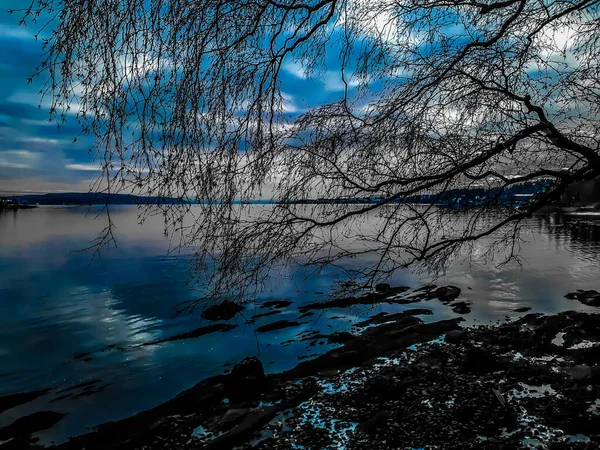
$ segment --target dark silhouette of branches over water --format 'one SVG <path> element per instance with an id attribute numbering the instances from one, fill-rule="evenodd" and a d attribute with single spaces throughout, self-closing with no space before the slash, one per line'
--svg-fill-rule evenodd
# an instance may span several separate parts
<path id="1" fill-rule="evenodd" d="M 190 199 L 200 205 L 160 205 L 167 232 L 196 247 L 195 273 L 209 269 L 209 292 L 248 294 L 259 285 L 267 269 L 282 262 L 300 261 L 321 267 L 367 253 L 379 254 L 379 261 L 352 274 L 348 286 L 366 287 L 401 267 L 413 265 L 441 269 L 459 249 L 492 234 L 507 260 L 516 256 L 521 220 L 558 199 L 572 183 L 600 176 L 598 117 L 600 102 L 600 2 L 592 0 L 553 1 L 521 0 L 494 1 L 456 0 L 361 1 L 357 0 L 204 0 L 33 0 L 27 9 L 19 11 L 25 24 L 35 23 L 44 44 L 44 61 L 35 76 L 47 79 L 42 94 L 51 101 L 50 117 L 59 123 L 70 114 L 76 115 L 84 132 L 96 137 L 93 150 L 102 169 L 101 181 L 109 191 Z M 337 53 L 344 93 L 338 101 L 309 107 L 301 114 L 287 110 L 280 79 L 285 64 L 296 63 L 307 77 L 318 77 L 326 71 L 325 53 Z M 551 180 L 550 187 L 519 209 L 492 196 L 460 213 L 441 212 L 435 205 L 404 205 L 405 198 L 471 187 L 502 189 L 540 179 Z M 377 196 L 376 204 L 299 204 L 307 199 Z M 233 202 L 267 197 L 282 201 L 261 209 Z"/>

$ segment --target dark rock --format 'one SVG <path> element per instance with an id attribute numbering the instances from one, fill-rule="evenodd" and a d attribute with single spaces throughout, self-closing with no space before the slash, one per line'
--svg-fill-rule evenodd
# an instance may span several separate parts
<path id="1" fill-rule="evenodd" d="M 329 341 L 333 343 L 344 343 L 349 341 L 355 338 L 355 336 L 348 332 L 338 332 L 332 334 L 328 336 Z"/>
<path id="2" fill-rule="evenodd" d="M 457 287 L 453 286 L 447 286 L 445 287 L 441 287 L 437 288 L 434 292 L 436 297 L 441 301 L 445 303 L 449 303 L 456 299 L 461 293 L 461 289 Z"/>
<path id="3" fill-rule="evenodd" d="M 588 379 L 592 377 L 592 370 L 589 366 L 585 365 L 576 365 L 568 368 L 564 368 L 563 371 L 568 374 L 574 379 L 578 381 L 584 380 Z"/>
<path id="4" fill-rule="evenodd" d="M 244 398 L 253 397 L 260 393 L 264 387 L 265 383 L 265 375 L 263 366 L 260 360 L 256 357 L 247 357 L 232 368 L 231 373 L 227 375 L 225 386 L 230 397 L 235 398 Z"/>
<path id="5" fill-rule="evenodd" d="M 457 330 L 452 330 L 448 332 L 445 336 L 445 341 L 449 343 L 457 343 L 462 341 L 465 339 L 466 335 L 464 331 L 456 329 Z"/>
<path id="6" fill-rule="evenodd" d="M 15 407 L 32 401 L 48 393 L 51 389 L 45 389 L 24 393 L 18 393 L 0 397 L 0 413 Z"/>
<path id="7" fill-rule="evenodd" d="M 457 302 L 453 303 L 450 305 L 452 308 L 453 312 L 457 313 L 458 314 L 469 314 L 471 311 L 470 304 L 466 302 L 462 301 L 463 302 Z"/>
<path id="8" fill-rule="evenodd" d="M 579 300 L 580 301 L 585 304 L 589 306 L 600 306 L 600 293 L 594 290 L 588 290 L 580 293 Z"/>
<path id="9" fill-rule="evenodd" d="M 521 313 L 530 311 L 533 308 L 529 307 L 521 307 L 513 310 L 513 312 Z"/>
<path id="10" fill-rule="evenodd" d="M 483 374 L 493 372 L 499 369 L 500 365 L 498 359 L 494 353 L 478 347 L 471 347 L 468 351 L 465 357 L 463 365 L 463 371 L 468 373 Z"/>
<path id="11" fill-rule="evenodd" d="M 390 284 L 386 283 L 378 283 L 380 284 L 376 284 L 375 289 L 378 292 L 385 292 L 389 291 L 391 287 Z"/>
<path id="12" fill-rule="evenodd" d="M 300 319 L 312 316 L 314 315 L 314 313 L 310 311 L 306 312 L 302 314 L 297 318 Z"/>
<path id="13" fill-rule="evenodd" d="M 50 411 L 40 411 L 18 419 L 10 425 L 0 429 L 0 441 L 15 438 L 26 437 L 36 432 L 48 429 L 52 427 L 62 419 L 66 414 Z"/>
<path id="14" fill-rule="evenodd" d="M 571 299 L 575 299 L 586 305 L 596 307 L 600 306 L 600 293 L 595 290 L 578 290 L 577 292 L 569 293 L 565 295 L 566 298 Z"/>
<path id="15" fill-rule="evenodd" d="M 412 317 L 419 315 L 429 315 L 433 314 L 431 310 L 427 309 L 411 309 L 399 313 L 391 314 L 384 312 L 377 314 L 373 316 L 367 320 L 356 323 L 355 327 L 361 328 L 366 326 L 382 324 L 388 322 L 393 322 L 400 323 L 406 321 L 409 323 L 413 323 Z"/>
<path id="16" fill-rule="evenodd" d="M 274 301 L 269 301 L 265 302 L 260 306 L 263 308 L 283 308 L 287 307 L 293 303 L 293 302 L 285 300 L 272 300 Z"/>
<path id="17" fill-rule="evenodd" d="M 217 332 L 223 332 L 230 331 L 238 326 L 234 324 L 213 324 L 203 327 L 201 327 L 195 330 L 166 338 L 141 344 L 145 346 L 150 345 L 154 345 L 166 342 L 174 341 L 193 338 L 200 337 L 209 334 Z"/>
<path id="18" fill-rule="evenodd" d="M 297 326 L 301 324 L 300 322 L 284 320 L 280 320 L 260 327 L 255 330 L 258 332 L 267 332 Z"/>
<path id="19" fill-rule="evenodd" d="M 63 394 L 61 393 L 71 392 L 76 390 L 88 388 L 93 386 L 99 383 L 101 383 L 101 380 L 97 379 L 93 379 L 95 380 L 90 380 L 82 383 L 65 388 L 59 391 L 57 391 L 57 394 Z"/>
<path id="20" fill-rule="evenodd" d="M 258 319 L 263 317 L 267 317 L 272 315 L 281 314 L 281 311 L 277 310 L 273 310 L 275 311 L 270 311 L 263 313 L 255 315 L 249 320 L 254 321 Z"/>
<path id="21" fill-rule="evenodd" d="M 353 297 L 335 298 L 331 300 L 323 302 L 317 302 L 302 306 L 298 310 L 303 313 L 310 310 L 319 309 L 346 308 L 358 305 L 371 305 L 381 303 L 403 304 L 416 302 L 422 300 L 418 298 L 409 299 L 405 298 L 395 298 L 399 294 L 405 292 L 410 289 L 408 286 L 401 286 L 397 287 L 392 287 L 382 292 L 373 292 L 357 297 Z"/>
<path id="22" fill-rule="evenodd" d="M 229 378 L 231 379 L 234 378 L 240 382 L 245 382 L 251 380 L 255 380 L 264 379 L 265 376 L 263 366 L 260 360 L 256 357 L 247 357 L 238 364 L 233 366 L 231 374 Z"/>
<path id="23" fill-rule="evenodd" d="M 234 408 L 228 410 L 219 420 L 216 428 L 220 431 L 225 431 L 230 429 L 242 422 L 245 416 L 247 416 L 250 410 L 247 408 L 242 408 L 238 409 Z"/>
<path id="24" fill-rule="evenodd" d="M 212 321 L 230 320 L 237 314 L 245 308 L 229 300 L 225 300 L 220 303 L 212 306 L 206 309 L 201 315 L 202 318 Z"/>

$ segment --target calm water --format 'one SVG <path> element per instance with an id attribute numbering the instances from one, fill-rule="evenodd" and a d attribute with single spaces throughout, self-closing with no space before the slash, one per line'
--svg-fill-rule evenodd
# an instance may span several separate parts
<path id="1" fill-rule="evenodd" d="M 178 303 L 196 298 L 198 293 L 186 285 L 189 264 L 185 256 L 165 256 L 169 246 L 162 233 L 162 221 L 158 218 L 138 226 L 136 207 L 122 206 L 111 209 L 119 246 L 102 254 L 102 261 L 89 259 L 91 254 L 75 252 L 88 246 L 105 224 L 86 208 L 59 208 L 49 207 L 0 213 L 0 387 L 0 396 L 51 387 L 51 392 L 34 401 L 0 414 L 0 427 L 8 425 L 17 418 L 42 409 L 69 413 L 55 428 L 37 435 L 46 443 L 65 441 L 68 436 L 83 433 L 94 425 L 128 416 L 159 404 L 206 377 L 217 374 L 249 355 L 259 355 L 269 373 L 285 370 L 298 363 L 298 358 L 328 350 L 328 345 L 309 347 L 306 343 L 280 344 L 307 329 L 317 329 L 328 333 L 348 328 L 357 319 L 378 311 L 332 311 L 306 319 L 301 326 L 268 333 L 254 333 L 254 328 L 276 320 L 298 318 L 297 305 L 324 298 L 339 272 L 332 269 L 307 278 L 300 274 L 292 279 L 276 279 L 260 299 L 289 299 L 295 303 L 281 314 L 260 319 L 253 325 L 245 324 L 246 319 L 260 310 L 251 305 L 237 320 L 239 327 L 229 332 L 147 346 L 139 344 L 179 334 L 208 324 L 195 314 L 173 315 Z M 518 306 L 531 306 L 534 311 L 547 312 L 588 308 L 562 296 L 576 289 L 600 289 L 600 225 L 583 217 L 546 216 L 530 220 L 531 235 L 522 247 L 523 265 L 513 264 L 501 267 L 484 263 L 485 242 L 474 249 L 470 266 L 455 262 L 438 284 L 455 284 L 463 289 L 462 298 L 474 304 L 466 323 L 480 323 L 501 320 Z M 420 287 L 429 278 L 400 271 L 391 283 Z M 426 321 L 455 316 L 435 300 L 422 305 L 435 311 Z M 394 312 L 416 306 L 387 306 L 380 309 Z M 348 317 L 331 320 L 342 313 Z"/>

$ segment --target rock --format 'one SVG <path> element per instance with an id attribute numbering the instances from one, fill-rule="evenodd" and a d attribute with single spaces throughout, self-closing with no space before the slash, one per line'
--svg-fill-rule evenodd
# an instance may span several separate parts
<path id="1" fill-rule="evenodd" d="M 386 283 L 378 283 L 380 284 L 376 284 L 375 289 L 378 292 L 385 292 L 389 291 L 391 287 L 390 284 Z"/>
<path id="2" fill-rule="evenodd" d="M 229 378 L 234 378 L 238 381 L 243 382 L 254 380 L 262 380 L 265 376 L 263 366 L 260 360 L 256 357 L 247 357 L 238 364 L 233 367 Z"/>
<path id="3" fill-rule="evenodd" d="M 461 289 L 457 287 L 453 286 L 448 286 L 442 287 L 437 288 L 434 292 L 435 297 L 436 297 L 441 301 L 445 303 L 449 303 L 456 299 L 461 293 Z"/>
<path id="4" fill-rule="evenodd" d="M 239 424 L 249 412 L 249 409 L 244 408 L 238 409 L 229 409 L 219 420 L 218 423 L 217 428 L 222 431 L 230 429 Z"/>
<path id="5" fill-rule="evenodd" d="M 497 358 L 493 353 L 478 347 L 472 347 L 467 352 L 463 364 L 463 371 L 468 373 L 483 374 L 493 372 L 499 368 L 499 362 Z"/>
<path id="6" fill-rule="evenodd" d="M 579 297 L 579 301 L 589 306 L 600 306 L 600 293 L 594 290 L 588 290 L 580 293 Z"/>
<path id="7" fill-rule="evenodd" d="M 7 440 L 12 438 L 25 437 L 39 431 L 45 430 L 50 428 L 60 421 L 66 414 L 50 411 L 40 411 L 18 419 L 10 425 L 0 429 L 0 441 Z"/>
<path id="8" fill-rule="evenodd" d="M 251 317 L 250 321 L 253 322 L 258 319 L 263 317 L 267 317 L 273 315 L 281 314 L 281 311 L 277 310 L 273 310 L 275 311 L 270 311 L 263 313 L 258 314 Z"/>
<path id="9" fill-rule="evenodd" d="M 219 304 L 211 306 L 204 311 L 201 315 L 202 318 L 212 321 L 230 320 L 238 313 L 244 309 L 243 307 L 229 300 L 225 300 Z"/>
<path id="10" fill-rule="evenodd" d="M 51 389 L 44 389 L 31 392 L 14 394 L 9 395 L 0 397 L 0 413 L 15 407 L 32 401 L 43 395 L 47 394 Z"/>
<path id="11" fill-rule="evenodd" d="M 462 301 L 464 302 L 457 302 L 453 303 L 450 305 L 452 308 L 453 312 L 457 313 L 458 314 L 467 314 L 471 312 L 470 304 L 466 302 Z"/>
<path id="12" fill-rule="evenodd" d="M 600 305 L 600 293 L 595 290 L 577 290 L 579 291 L 566 294 L 565 297 L 569 299 L 575 299 L 586 305 L 590 306 L 599 307 Z"/>
<path id="13" fill-rule="evenodd" d="M 521 307 L 513 310 L 513 312 L 521 313 L 530 311 L 533 308 L 529 307 Z"/>
<path id="14" fill-rule="evenodd" d="M 350 341 L 355 338 L 355 336 L 348 332 L 337 332 L 328 336 L 329 341 L 333 343 L 344 343 Z"/>
<path id="15" fill-rule="evenodd" d="M 267 332 L 282 329 L 300 325 L 300 323 L 295 321 L 281 320 L 263 326 L 256 329 L 257 332 Z"/>
<path id="16" fill-rule="evenodd" d="M 232 330 L 238 326 L 234 324 L 212 324 L 207 326 L 198 328 L 198 329 L 185 333 L 154 341 L 147 342 L 141 345 L 145 346 L 161 344 L 161 343 L 173 341 L 188 339 L 200 337 L 205 335 L 217 332 L 226 332 Z"/>
<path id="17" fill-rule="evenodd" d="M 358 305 L 371 305 L 381 303 L 387 303 L 400 304 L 416 302 L 421 298 L 408 299 L 397 296 L 411 289 L 407 286 L 387 287 L 382 291 L 371 292 L 358 297 L 352 297 L 336 298 L 323 302 L 316 302 L 301 306 L 297 309 L 302 313 L 312 310 L 319 309 L 346 308 Z"/>
<path id="18" fill-rule="evenodd" d="M 261 308 L 284 308 L 292 304 L 292 302 L 291 301 L 283 300 L 273 300 L 275 301 L 270 301 L 264 302 L 261 306 Z"/>
<path id="19" fill-rule="evenodd" d="M 592 377 L 592 371 L 590 367 L 586 365 L 577 365 L 572 367 L 564 368 L 562 371 L 568 374 L 574 379 L 579 381 L 588 379 Z"/>
<path id="20" fill-rule="evenodd" d="M 462 341 L 465 339 L 466 335 L 464 331 L 456 329 L 457 330 L 452 330 L 448 332 L 445 336 L 445 341 L 449 343 L 457 343 Z"/>
<path id="21" fill-rule="evenodd" d="M 312 316 L 314 315 L 314 313 L 309 311 L 307 312 L 306 312 L 302 314 L 297 318 L 300 319 Z"/>
<path id="22" fill-rule="evenodd" d="M 229 396 L 233 398 L 251 396 L 260 392 L 264 386 L 265 380 L 265 375 L 263 366 L 260 360 L 256 357 L 247 357 L 232 368 L 231 373 L 227 375 L 226 388 L 229 392 Z"/>

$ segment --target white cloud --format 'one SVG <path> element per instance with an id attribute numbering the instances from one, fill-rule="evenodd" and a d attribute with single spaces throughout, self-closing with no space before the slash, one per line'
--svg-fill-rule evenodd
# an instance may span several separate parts
<path id="1" fill-rule="evenodd" d="M 99 164 L 95 163 L 77 163 L 75 164 L 68 164 L 64 167 L 69 170 L 86 171 L 99 171 L 101 168 Z"/>
<path id="2" fill-rule="evenodd" d="M 34 168 L 40 157 L 39 153 L 27 151 L 28 150 L 9 150 L 0 152 L 0 167 L 18 169 L 29 169 Z"/>
<path id="3" fill-rule="evenodd" d="M 283 111 L 286 113 L 299 113 L 304 111 L 305 110 L 296 104 L 294 96 L 291 95 L 284 92 L 282 92 L 283 102 Z"/>
<path id="4" fill-rule="evenodd" d="M 331 92 L 335 92 L 344 91 L 346 87 L 342 79 L 341 71 L 326 71 L 323 81 L 325 86 L 325 90 Z M 347 84 L 349 89 L 351 89 L 359 85 L 360 81 L 350 74 L 346 74 L 344 78 Z"/>
<path id="5" fill-rule="evenodd" d="M 309 79 L 306 72 L 300 63 L 291 61 L 292 62 L 287 62 L 283 64 L 283 69 L 288 73 L 296 78 L 301 79 Z"/>
<path id="6" fill-rule="evenodd" d="M 63 144 L 67 142 L 66 140 L 62 140 L 49 138 L 31 137 L 24 137 L 18 140 L 21 142 L 37 143 L 41 144 L 54 145 Z"/>
<path id="7" fill-rule="evenodd" d="M 11 26 L 5 23 L 4 22 L 0 28 L 0 38 L 5 37 L 21 39 L 35 39 L 33 31 L 31 28 L 26 28 L 18 26 Z"/>
<path id="8" fill-rule="evenodd" d="M 52 104 L 49 96 L 43 97 L 39 94 L 32 92 L 17 91 L 14 94 L 7 98 L 7 101 L 12 103 L 23 104 L 35 107 L 39 107 L 47 109 L 51 108 Z M 75 114 L 84 110 L 81 104 L 74 101 L 69 104 L 69 112 Z"/>
<path id="9" fill-rule="evenodd" d="M 43 120 L 27 119 L 22 118 L 20 121 L 25 124 L 40 126 L 49 126 L 51 125 L 56 126 L 56 123 L 52 122 L 47 121 L 49 120 Z"/>

